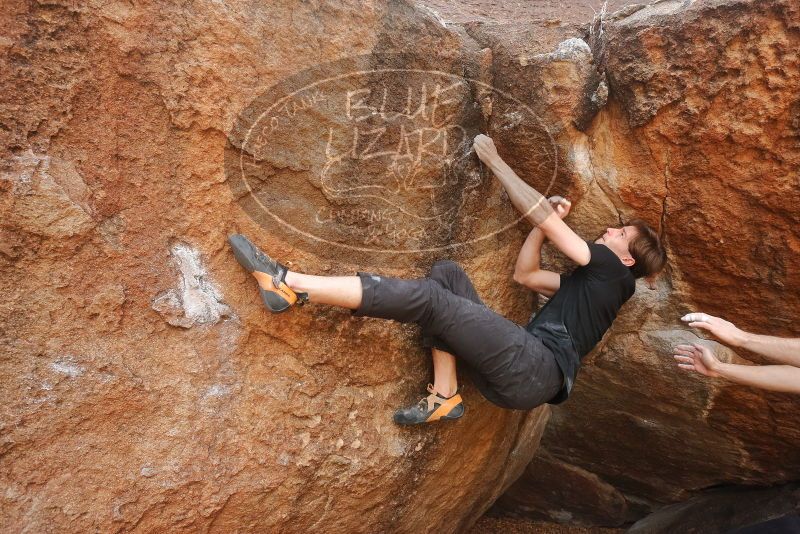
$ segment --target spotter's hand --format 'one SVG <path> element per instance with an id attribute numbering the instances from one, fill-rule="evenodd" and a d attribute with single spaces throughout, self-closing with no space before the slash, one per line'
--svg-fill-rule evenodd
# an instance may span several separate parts
<path id="1" fill-rule="evenodd" d="M 690 327 L 705 330 L 709 332 L 723 343 L 730 346 L 740 346 L 744 343 L 745 333 L 738 328 L 732 323 L 723 319 L 704 313 L 690 313 L 681 317 L 681 320 L 688 324 Z"/>
<path id="2" fill-rule="evenodd" d="M 673 356 L 680 369 L 688 371 L 694 371 L 700 374 L 711 377 L 715 377 L 719 376 L 718 370 L 721 363 L 714 353 L 707 347 L 696 343 L 691 345 L 677 345 L 673 350 Z"/>

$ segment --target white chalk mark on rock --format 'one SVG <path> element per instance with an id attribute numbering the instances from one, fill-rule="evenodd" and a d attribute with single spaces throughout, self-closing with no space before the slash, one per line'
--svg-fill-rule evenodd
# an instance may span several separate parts
<path id="1" fill-rule="evenodd" d="M 233 313 L 223 301 L 222 294 L 210 280 L 200 258 L 199 252 L 185 243 L 178 243 L 171 248 L 172 257 L 178 268 L 180 273 L 179 287 L 161 293 L 152 301 L 152 308 L 160 314 L 169 324 L 186 328 L 204 324 L 214 324 L 218 322 L 224 317 L 234 317 Z"/>
<path id="2" fill-rule="evenodd" d="M 559 43 L 553 52 L 542 54 L 535 54 L 532 59 L 548 62 L 563 61 L 579 62 L 582 61 L 591 61 L 593 56 L 591 49 L 587 43 L 579 38 L 571 38 Z M 527 65 L 527 60 L 524 61 Z M 522 57 L 520 61 L 522 64 Z"/>
<path id="3" fill-rule="evenodd" d="M 421 5 L 416 6 L 420 8 L 425 12 L 431 15 L 431 16 L 442 28 L 447 28 L 447 24 L 443 17 L 435 10 L 427 6 L 419 4 Z"/>
<path id="4" fill-rule="evenodd" d="M 141 476 L 149 478 L 157 474 L 157 470 L 151 466 L 150 465 L 146 465 L 141 468 L 140 472 Z"/>
<path id="5" fill-rule="evenodd" d="M 523 119 L 522 115 L 518 112 L 514 111 L 514 112 L 507 113 L 502 116 L 503 123 L 498 128 L 504 131 L 509 130 L 516 127 L 521 123 Z"/>
<path id="6" fill-rule="evenodd" d="M 204 393 L 203 398 L 214 397 L 218 397 L 225 396 L 230 394 L 230 388 L 227 386 L 216 384 L 212 386 Z"/>
<path id="7" fill-rule="evenodd" d="M 63 374 L 71 378 L 76 378 L 80 376 L 85 372 L 85 368 L 69 361 L 59 360 L 51 364 L 51 369 L 58 373 Z"/>

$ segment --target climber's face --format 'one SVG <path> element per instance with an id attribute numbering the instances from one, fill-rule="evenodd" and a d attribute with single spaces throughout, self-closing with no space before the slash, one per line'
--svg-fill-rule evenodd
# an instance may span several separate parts
<path id="1" fill-rule="evenodd" d="M 595 240 L 595 243 L 606 245 L 610 249 L 619 257 L 623 264 L 629 267 L 634 264 L 634 260 L 629 251 L 629 245 L 638 235 L 638 231 L 636 227 L 632 226 L 624 226 L 620 228 L 607 228 L 605 233 Z"/>

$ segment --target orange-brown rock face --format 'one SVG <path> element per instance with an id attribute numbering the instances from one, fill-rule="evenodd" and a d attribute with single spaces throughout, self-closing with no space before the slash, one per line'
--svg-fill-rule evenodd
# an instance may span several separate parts
<path id="1" fill-rule="evenodd" d="M 492 90 L 485 69 L 490 54 L 448 30 L 430 13 L 403 2 L 340 2 L 328 3 L 207 4 L 178 7 L 168 3 L 11 3 L 2 14 L 2 170 L 0 174 L 0 267 L 2 274 L 2 418 L 0 422 L 0 523 L 9 530 L 225 532 L 457 532 L 469 526 L 521 472 L 536 450 L 549 411 L 513 412 L 493 407 L 464 379 L 467 416 L 459 422 L 423 428 L 401 428 L 391 423 L 392 410 L 418 399 L 430 375 L 430 356 L 419 347 L 418 327 L 352 317 L 348 311 L 312 305 L 273 317 L 262 308 L 254 281 L 235 263 L 225 240 L 231 232 L 244 232 L 281 260 L 304 272 L 351 275 L 358 269 L 420 277 L 437 257 L 452 257 L 463 263 L 487 303 L 520 323 L 529 315 L 529 298 L 514 288 L 510 273 L 522 235 L 507 199 L 469 152 L 469 141 L 494 113 L 503 113 L 505 138 L 535 135 L 549 139 L 536 116 L 514 116 L 515 101 Z M 368 65 L 374 75 L 327 80 L 322 93 L 306 92 L 280 111 L 281 126 L 256 144 L 245 144 L 241 132 L 258 124 L 258 99 L 277 86 L 298 91 L 324 79 L 301 79 L 318 65 L 352 57 L 395 57 L 391 65 Z M 225 154 L 238 152 L 260 164 L 247 193 Z M 294 231 L 247 204 L 268 199 L 268 209 L 296 227 Z M 380 192 L 381 198 L 346 195 L 362 185 Z M 379 77 L 389 66 L 418 75 Z"/>
<path id="2" fill-rule="evenodd" d="M 650 510 L 718 484 L 771 484 L 795 479 L 800 466 L 797 399 L 679 375 L 669 355 L 672 343 L 693 338 L 677 318 L 694 308 L 726 316 L 748 330 L 795 336 L 798 281 L 798 10 L 792 2 L 658 2 L 650 8 L 629 7 L 588 31 L 591 14 L 545 1 L 516 5 L 503 21 L 478 0 L 444 10 L 439 0 L 417 5 L 404 2 L 273 2 L 271 6 L 216 3 L 178 7 L 165 3 L 12 3 L 0 19 L 0 151 L 0 236 L 2 417 L 0 421 L 0 522 L 14 530 L 114 531 L 379 532 L 463 532 L 524 471 L 497 509 L 565 521 L 610 525 L 638 519 Z M 518 323 L 527 320 L 533 297 L 511 281 L 514 260 L 528 228 L 517 223 L 508 198 L 469 152 L 470 138 L 487 131 L 519 174 L 546 193 L 568 194 L 575 202 L 570 221 L 586 239 L 626 217 L 644 216 L 666 236 L 672 266 L 650 292 L 644 283 L 581 374 L 569 403 L 523 414 L 490 406 L 464 378 L 467 415 L 458 423 L 407 429 L 390 422 L 393 409 L 418 398 L 430 376 L 429 356 L 419 347 L 417 326 L 353 318 L 348 311 L 312 304 L 275 317 L 262 309 L 254 281 L 234 262 L 224 239 L 240 231 L 298 271 L 341 275 L 364 269 L 405 277 L 423 276 L 435 258 L 452 257 L 463 264 L 487 304 Z M 548 266 L 567 270 L 567 262 L 548 252 Z M 531 463 L 547 423 L 543 449 Z"/>

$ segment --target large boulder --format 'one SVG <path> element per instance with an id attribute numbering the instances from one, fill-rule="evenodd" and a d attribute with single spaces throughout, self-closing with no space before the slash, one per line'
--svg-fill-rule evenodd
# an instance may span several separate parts
<path id="1" fill-rule="evenodd" d="M 406 1 L 244 4 L 13 2 L 0 17 L 0 125 L 0 262 L 3 417 L 0 421 L 0 519 L 12 529 L 188 531 L 463 532 L 513 483 L 494 512 L 584 524 L 619 525 L 718 485 L 765 485 L 791 481 L 800 466 L 797 399 L 679 374 L 670 357 L 671 344 L 695 337 L 676 323 L 679 315 L 698 308 L 727 317 L 749 330 L 796 336 L 793 314 L 798 307 L 798 170 L 800 166 L 799 7 L 790 0 L 657 1 L 598 18 L 572 5 L 554 12 L 547 1 L 491 7 L 490 3 L 430 1 L 418 6 Z M 537 300 L 510 280 L 514 262 L 526 232 L 499 186 L 469 152 L 469 138 L 482 130 L 496 138 L 501 153 L 522 177 L 546 193 L 568 194 L 575 201 L 570 223 L 587 239 L 631 216 L 644 217 L 665 237 L 672 266 L 657 281 L 639 282 L 636 295 L 583 369 L 568 403 L 525 413 L 497 409 L 462 376 L 468 416 L 456 424 L 406 429 L 390 422 L 393 409 L 418 397 L 430 375 L 429 356 L 418 347 L 418 327 L 352 317 L 348 311 L 313 305 L 273 317 L 262 308 L 253 282 L 233 260 L 224 239 L 232 232 L 245 233 L 290 266 L 309 273 L 346 275 L 362 269 L 406 277 L 423 276 L 435 259 L 450 257 L 463 264 L 486 303 L 514 321 L 525 322 Z M 548 248 L 546 265 L 565 271 L 571 264 Z M 718 348 L 730 362 L 764 361 Z"/>
<path id="2" fill-rule="evenodd" d="M 557 147 L 545 121 L 518 98 L 491 86 L 491 52 L 410 2 L 345 2 L 230 4 L 11 2 L 2 14 L 0 225 L 2 418 L 0 422 L 0 522 L 10 530 L 61 531 L 454 532 L 466 530 L 521 472 L 533 456 L 549 413 L 546 407 L 529 412 L 504 411 L 486 402 L 463 376 L 468 416 L 456 424 L 404 429 L 391 423 L 392 410 L 419 398 L 430 375 L 430 356 L 419 348 L 418 327 L 352 317 L 348 311 L 312 305 L 273 317 L 262 308 L 254 281 L 234 262 L 225 237 L 241 231 L 292 267 L 316 274 L 352 274 L 359 269 L 409 277 L 422 276 L 437 257 L 452 257 L 463 264 L 486 303 L 519 323 L 529 316 L 530 298 L 515 288 L 510 272 L 524 234 L 499 186 L 469 152 L 471 135 L 501 128 L 508 146 L 538 138 L 542 165 L 529 179 L 546 186 L 556 174 Z M 281 109 L 291 121 L 283 131 L 269 131 L 259 152 L 246 142 L 268 99 L 321 82 L 333 64 L 363 69 L 365 57 L 373 74 L 388 66 L 427 74 L 429 91 L 447 75 L 454 85 L 450 123 L 464 138 L 445 147 L 447 169 L 440 158 L 359 159 L 345 150 L 355 123 L 406 128 L 370 151 L 406 143 L 403 156 L 428 154 L 408 132 L 432 116 L 410 114 L 390 124 L 377 110 L 382 89 L 388 89 L 394 111 L 404 97 L 421 98 L 426 77 L 376 76 L 330 79 L 325 91 Z M 373 180 L 382 168 L 392 198 L 339 198 L 353 179 Z M 352 167 L 325 175 L 326 135 L 334 127 L 341 161 Z M 450 232 L 433 235 L 427 248 L 414 231 L 413 218 L 436 221 Z M 349 108 L 313 107 L 326 97 L 328 103 L 366 88 L 373 92 Z M 262 164 L 255 176 L 237 174 L 237 154 Z M 398 202 L 402 215 L 375 213 L 387 199 Z M 433 180 L 438 198 L 420 194 L 422 180 Z M 261 193 L 274 195 L 267 211 L 258 209 Z M 283 223 L 266 216 L 289 204 Z"/>

